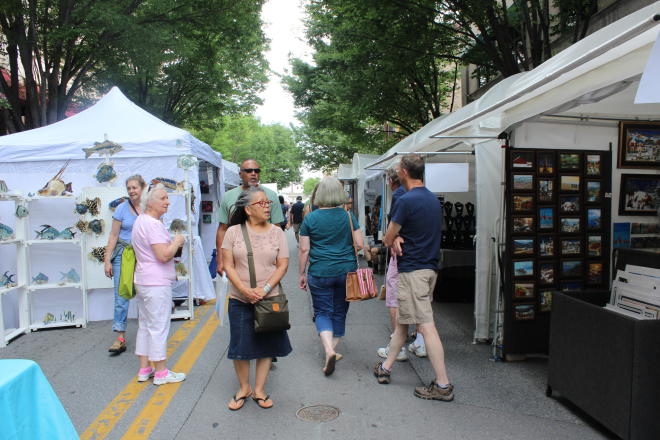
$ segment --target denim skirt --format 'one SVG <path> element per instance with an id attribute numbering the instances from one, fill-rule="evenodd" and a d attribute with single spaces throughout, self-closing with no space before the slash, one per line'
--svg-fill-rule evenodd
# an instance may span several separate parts
<path id="1" fill-rule="evenodd" d="M 230 340 L 227 358 L 234 360 L 248 360 L 273 357 L 286 357 L 292 350 L 288 335 L 286 330 L 276 332 L 260 333 L 255 333 L 254 328 L 254 305 L 230 298 L 228 306 L 228 315 L 230 323 Z"/>

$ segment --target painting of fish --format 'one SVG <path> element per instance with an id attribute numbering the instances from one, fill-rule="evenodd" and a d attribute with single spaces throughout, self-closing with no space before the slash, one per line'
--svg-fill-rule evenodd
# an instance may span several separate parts
<path id="1" fill-rule="evenodd" d="M 6 240 L 10 240 L 14 239 L 15 235 L 14 234 L 14 230 L 10 227 L 4 224 L 0 223 L 0 241 Z"/>
<path id="2" fill-rule="evenodd" d="M 94 176 L 99 183 L 112 182 L 117 176 L 116 172 L 115 172 L 113 163 L 103 163 L 99 165 L 97 173 Z"/>
<path id="3" fill-rule="evenodd" d="M 43 188 L 38 191 L 38 195 L 43 196 L 57 196 L 66 195 L 66 193 L 72 193 L 72 187 L 71 182 L 65 184 L 61 177 L 71 160 L 67 160 L 64 165 L 53 178 L 49 180 Z"/>
<path id="4" fill-rule="evenodd" d="M 82 150 L 85 154 L 85 159 L 89 158 L 95 153 L 101 156 L 105 155 L 110 156 L 115 154 L 123 150 L 123 146 L 117 143 L 110 141 L 106 139 L 102 142 L 95 142 L 93 147 L 86 148 L 82 148 Z"/>

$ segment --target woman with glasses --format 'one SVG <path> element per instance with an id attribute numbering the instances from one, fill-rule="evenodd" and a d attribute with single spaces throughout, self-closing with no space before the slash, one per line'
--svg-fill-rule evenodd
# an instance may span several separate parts
<path id="1" fill-rule="evenodd" d="M 313 304 L 315 323 L 325 355 L 324 375 L 328 376 L 333 373 L 336 361 L 342 357 L 334 351 L 340 339 L 345 333 L 345 323 L 349 303 L 345 301 L 345 286 L 347 273 L 356 270 L 357 263 L 353 243 L 354 239 L 357 250 L 363 248 L 363 241 L 358 222 L 353 214 L 344 210 L 344 205 L 348 200 L 342 184 L 334 177 L 325 177 L 317 187 L 313 202 L 319 208 L 304 217 L 300 230 L 299 253 L 299 286 L 302 290 L 309 286 Z"/>
<path id="2" fill-rule="evenodd" d="M 271 408 L 274 404 L 265 390 L 265 386 L 273 357 L 282 357 L 288 355 L 292 349 L 286 331 L 262 333 L 257 334 L 254 330 L 254 304 L 264 298 L 279 295 L 281 291 L 280 281 L 287 271 L 289 255 L 284 233 L 279 226 L 269 223 L 271 209 L 280 210 L 279 206 L 274 206 L 260 186 L 251 186 L 240 194 L 230 217 L 229 224 L 222 243 L 224 269 L 230 282 L 228 314 L 230 322 L 230 341 L 227 357 L 233 361 L 240 388 L 228 404 L 228 408 L 234 411 L 242 408 L 247 398 L 251 397 L 262 408 Z M 257 287 L 251 287 L 246 244 L 241 226 L 245 224 L 252 249 Z M 256 366 L 254 388 L 249 383 L 250 363 L 252 359 L 256 359 Z"/>

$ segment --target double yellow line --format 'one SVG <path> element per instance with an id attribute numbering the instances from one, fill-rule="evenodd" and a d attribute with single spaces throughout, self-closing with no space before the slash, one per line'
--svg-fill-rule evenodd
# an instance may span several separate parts
<path id="1" fill-rule="evenodd" d="M 80 440 L 101 440 L 107 437 L 128 410 L 135 402 L 140 394 L 149 386 L 150 382 L 138 383 L 134 377 L 126 386 L 104 409 L 80 436 Z M 177 383 L 159 387 L 136 418 L 122 438 L 139 439 L 148 438 L 182 383 Z M 188 374 L 199 357 L 215 331 L 219 323 L 215 313 L 211 313 L 211 315 L 172 369 L 176 371 Z M 184 342 L 196 327 L 210 311 L 214 311 L 214 303 L 208 303 L 196 310 L 197 319 L 185 322 L 168 340 L 167 356 L 168 360 L 172 355 Z"/>

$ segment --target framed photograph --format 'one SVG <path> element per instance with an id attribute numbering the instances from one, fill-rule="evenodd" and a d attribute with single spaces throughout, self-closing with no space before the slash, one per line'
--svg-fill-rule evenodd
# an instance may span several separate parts
<path id="1" fill-rule="evenodd" d="M 533 282 L 515 282 L 514 285 L 514 299 L 527 299 L 534 298 L 535 294 L 535 286 Z"/>
<path id="2" fill-rule="evenodd" d="M 568 192 L 576 192 L 580 190 L 580 176 L 574 175 L 562 175 L 560 178 L 560 190 Z"/>
<path id="3" fill-rule="evenodd" d="M 560 231 L 564 233 L 578 233 L 581 231 L 580 218 L 578 217 L 562 217 L 560 220 Z"/>
<path id="4" fill-rule="evenodd" d="M 552 305 L 552 290 L 544 290 L 539 292 L 539 312 L 550 312 Z"/>
<path id="5" fill-rule="evenodd" d="M 530 169 L 530 170 L 534 168 L 534 152 L 521 152 L 514 150 L 512 150 L 510 155 L 511 159 L 511 167 L 514 169 Z"/>
<path id="6" fill-rule="evenodd" d="M 601 202 L 602 193 L 601 188 L 601 182 L 597 181 L 587 180 L 587 186 L 586 203 L 596 203 Z"/>
<path id="7" fill-rule="evenodd" d="M 603 279 L 603 264 L 599 262 L 588 263 L 587 280 L 587 284 L 601 284 Z"/>
<path id="8" fill-rule="evenodd" d="M 202 217 L 202 221 L 204 224 L 208 224 L 212 223 L 212 216 L 209 214 L 203 214 Z"/>
<path id="9" fill-rule="evenodd" d="M 539 238 L 539 253 L 538 251 L 540 257 L 551 257 L 555 256 L 555 237 L 552 235 L 540 235 Z"/>
<path id="10" fill-rule="evenodd" d="M 539 208 L 539 230 L 550 230 L 554 229 L 554 207 L 545 207 L 543 208 Z"/>
<path id="11" fill-rule="evenodd" d="M 602 222 L 601 215 L 602 217 L 602 212 L 600 208 L 588 208 L 587 211 L 587 230 L 600 230 L 602 227 Z"/>
<path id="12" fill-rule="evenodd" d="M 517 213 L 520 212 L 532 212 L 534 209 L 534 196 L 528 195 L 513 195 L 512 202 L 512 211 Z"/>
<path id="13" fill-rule="evenodd" d="M 642 223 L 632 222 L 631 225 L 631 234 L 654 234 L 660 232 L 659 224 L 653 223 Z"/>
<path id="14" fill-rule="evenodd" d="M 586 154 L 586 176 L 601 176 L 601 154 Z"/>
<path id="15" fill-rule="evenodd" d="M 513 174 L 513 182 L 512 187 L 513 191 L 518 192 L 523 192 L 532 191 L 534 186 L 534 176 L 531 174 Z"/>
<path id="16" fill-rule="evenodd" d="M 529 233 L 534 232 L 534 217 L 528 216 L 530 217 L 513 217 L 512 226 L 512 233 Z"/>
<path id="17" fill-rule="evenodd" d="M 622 174 L 619 199 L 619 215 L 623 216 L 630 215 L 638 216 L 639 215 L 657 215 L 656 205 L 654 199 L 656 189 L 660 183 L 660 175 L 636 174 Z"/>
<path id="18" fill-rule="evenodd" d="M 579 256 L 581 253 L 581 239 L 567 238 L 565 239 L 561 239 L 561 256 Z"/>
<path id="19" fill-rule="evenodd" d="M 546 152 L 538 154 L 538 175 L 553 175 L 555 170 L 555 157 L 554 153 L 549 153 Z"/>
<path id="20" fill-rule="evenodd" d="M 560 213 L 578 213 L 580 210 L 580 197 L 576 195 L 577 196 L 560 196 Z"/>
<path id="21" fill-rule="evenodd" d="M 593 257 L 600 257 L 602 254 L 602 235 L 588 235 L 587 242 L 588 256 Z"/>
<path id="22" fill-rule="evenodd" d="M 618 168 L 660 168 L 660 122 L 622 122 L 619 123 L 619 133 Z"/>
<path id="23" fill-rule="evenodd" d="M 613 224 L 613 231 L 612 248 L 619 248 L 630 247 L 631 241 L 631 224 L 628 222 L 618 222 Z"/>
<path id="24" fill-rule="evenodd" d="M 561 263 L 560 273 L 562 278 L 578 278 L 582 277 L 583 271 L 583 266 L 581 260 L 562 260 Z"/>
<path id="25" fill-rule="evenodd" d="M 535 238 L 530 237 L 530 238 L 524 237 L 526 238 L 514 238 L 512 242 L 513 244 L 513 252 L 512 252 L 514 256 L 525 256 L 534 255 L 535 243 Z"/>
<path id="26" fill-rule="evenodd" d="M 528 320 L 533 320 L 535 317 L 535 310 L 533 302 L 528 304 L 518 304 L 514 305 L 514 319 L 519 321 Z"/>
<path id="27" fill-rule="evenodd" d="M 538 186 L 538 192 L 539 202 L 552 202 L 554 199 L 554 179 L 539 179 Z"/>
<path id="28" fill-rule="evenodd" d="M 565 282 L 561 283 L 561 285 L 560 290 L 564 292 L 572 292 L 579 291 L 583 290 L 583 286 L 581 282 L 575 281 L 568 281 L 570 282 Z"/>
<path id="29" fill-rule="evenodd" d="M 562 170 L 580 170 L 581 166 L 581 155 L 578 153 L 559 153 L 559 168 Z"/>
<path id="30" fill-rule="evenodd" d="M 201 209 L 203 213 L 209 213 L 213 212 L 213 202 L 211 201 L 202 201 L 201 204 Z"/>
<path id="31" fill-rule="evenodd" d="M 554 262 L 541 262 L 538 264 L 539 280 L 539 284 L 548 285 L 554 284 L 557 278 L 556 275 L 556 270 Z"/>
<path id="32" fill-rule="evenodd" d="M 534 260 L 524 260 L 522 261 L 513 261 L 513 271 L 514 277 L 528 277 L 534 275 Z"/>

